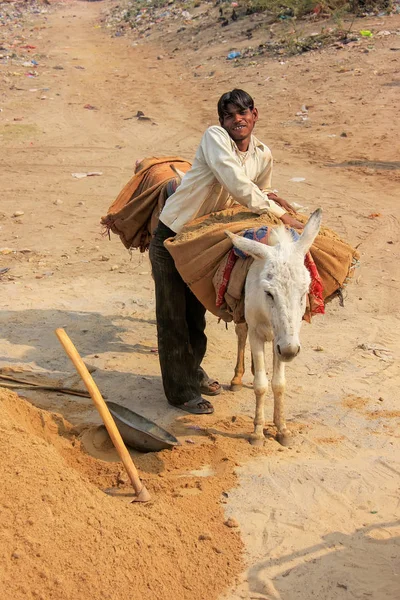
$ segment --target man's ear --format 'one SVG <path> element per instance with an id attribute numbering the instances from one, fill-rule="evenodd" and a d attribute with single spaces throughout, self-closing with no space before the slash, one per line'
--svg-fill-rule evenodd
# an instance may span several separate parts
<path id="1" fill-rule="evenodd" d="M 254 107 L 254 109 L 252 111 L 253 116 L 256 123 L 258 120 L 258 109 Z"/>

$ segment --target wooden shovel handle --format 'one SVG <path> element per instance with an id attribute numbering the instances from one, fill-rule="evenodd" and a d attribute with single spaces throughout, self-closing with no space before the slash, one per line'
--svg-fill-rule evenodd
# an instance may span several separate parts
<path id="1" fill-rule="evenodd" d="M 64 329 L 58 328 L 55 332 L 59 340 L 83 381 L 100 415 L 125 468 L 131 481 L 136 494 L 135 501 L 145 502 L 150 500 L 150 496 L 147 490 L 140 480 L 137 470 L 117 428 L 110 412 L 98 388 L 77 350 Z"/>

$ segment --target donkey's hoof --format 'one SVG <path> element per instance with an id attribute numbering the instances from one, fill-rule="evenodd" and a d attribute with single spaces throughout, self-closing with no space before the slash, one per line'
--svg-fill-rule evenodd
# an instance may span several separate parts
<path id="1" fill-rule="evenodd" d="M 277 442 L 283 446 L 286 447 L 291 446 L 293 443 L 293 438 L 291 434 L 287 432 L 282 432 L 284 433 L 277 433 L 276 438 Z"/>
<path id="2" fill-rule="evenodd" d="M 242 389 L 243 385 L 242 383 L 231 383 L 230 387 L 230 391 L 235 392 L 240 391 Z"/>
<path id="3" fill-rule="evenodd" d="M 250 436 L 249 440 L 251 445 L 255 447 L 263 447 L 265 440 L 265 438 L 264 437 L 260 437 L 253 434 L 253 435 Z"/>

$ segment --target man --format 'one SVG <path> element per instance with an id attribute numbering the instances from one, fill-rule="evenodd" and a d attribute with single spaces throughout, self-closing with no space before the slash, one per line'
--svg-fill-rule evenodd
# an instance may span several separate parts
<path id="1" fill-rule="evenodd" d="M 228 208 L 238 202 L 258 214 L 268 211 L 276 215 L 288 226 L 302 228 L 302 224 L 286 211 L 293 210 L 288 203 L 272 192 L 271 184 L 272 168 L 272 156 L 270 150 L 251 134 L 258 119 L 258 112 L 250 95 L 238 88 L 221 96 L 218 104 L 219 126 L 209 127 L 203 136 L 191 169 L 186 173 L 176 192 L 169 197 L 160 215 L 160 221 L 150 246 L 150 259 L 152 264 L 156 295 L 156 308 L 159 356 L 164 389 L 169 404 L 195 414 L 210 414 L 214 410 L 212 404 L 200 395 L 217 395 L 222 387 L 215 381 L 210 380 L 201 366 L 205 354 L 207 341 L 205 333 L 205 309 L 183 281 L 175 267 L 173 259 L 163 245 L 165 240 L 178 234 L 189 221 L 210 213 Z"/>

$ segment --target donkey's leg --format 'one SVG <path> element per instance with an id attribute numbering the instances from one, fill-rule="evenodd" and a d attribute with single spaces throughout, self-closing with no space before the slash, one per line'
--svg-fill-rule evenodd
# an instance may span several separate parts
<path id="1" fill-rule="evenodd" d="M 268 381 L 265 369 L 265 343 L 264 339 L 259 337 L 256 332 L 250 330 L 250 334 L 249 336 L 254 366 L 254 378 L 253 385 L 256 398 L 256 410 L 254 422 L 254 431 L 250 440 L 252 444 L 259 446 L 264 443 L 264 435 L 263 431 L 265 422 L 264 406 L 266 393 L 268 388 Z"/>
<path id="2" fill-rule="evenodd" d="M 273 354 L 273 366 L 272 387 L 274 398 L 274 413 L 273 420 L 277 430 L 277 434 L 276 438 L 279 443 L 284 446 L 290 445 L 291 441 L 291 437 L 286 425 L 284 414 L 284 396 L 286 384 L 285 373 L 285 363 L 281 361 L 274 351 Z"/>
<path id="3" fill-rule="evenodd" d="M 248 327 L 246 323 L 239 323 L 235 325 L 235 330 L 237 337 L 237 361 L 236 363 L 234 377 L 231 382 L 230 387 L 231 391 L 239 391 L 242 387 L 242 378 L 245 371 L 245 353 L 246 343 L 248 331 Z"/>

